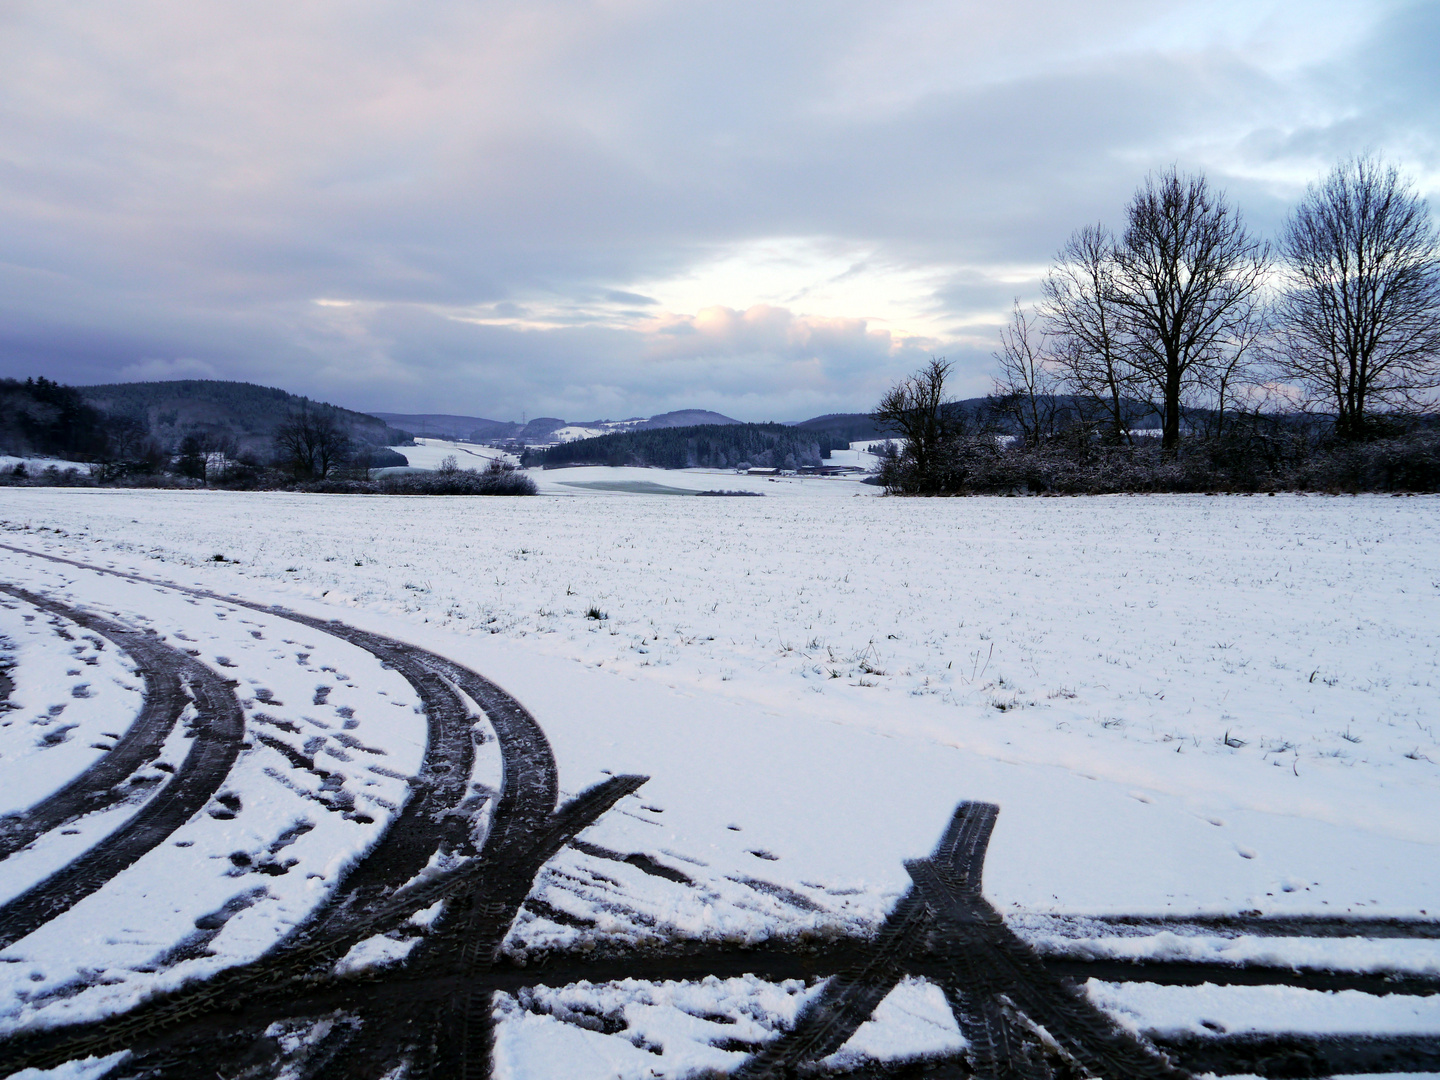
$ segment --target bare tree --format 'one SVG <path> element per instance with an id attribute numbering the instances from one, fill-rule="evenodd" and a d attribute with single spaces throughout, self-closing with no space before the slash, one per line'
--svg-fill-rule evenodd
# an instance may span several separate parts
<path id="1" fill-rule="evenodd" d="M 1312 185 L 1284 227 L 1279 245 L 1287 288 L 1279 304 L 1276 356 L 1283 371 L 1336 412 L 1337 434 L 1346 439 L 1363 438 L 1372 427 L 1374 411 L 1415 405 L 1440 384 L 1440 236 L 1429 220 L 1427 204 L 1397 168 L 1372 157 L 1358 157 L 1339 164 L 1320 184 Z"/>
<path id="2" fill-rule="evenodd" d="M 948 433 L 947 419 L 944 414 L 945 397 L 944 386 L 952 364 L 942 358 L 934 358 L 920 371 L 900 381 L 886 393 L 871 415 L 878 429 L 899 432 L 907 440 L 902 454 L 915 489 L 923 491 L 939 490 L 941 483 L 938 473 L 942 455 L 942 445 Z"/>
<path id="3" fill-rule="evenodd" d="M 1089 225 L 1076 231 L 1061 250 L 1043 285 L 1045 299 L 1042 310 L 1063 382 L 1075 397 L 1087 423 L 1097 419 L 1107 441 L 1117 446 L 1129 440 L 1134 411 L 1130 400 L 1136 395 L 1135 374 L 1126 356 L 1121 317 L 1115 302 L 1115 240 L 1103 225 Z"/>
<path id="4" fill-rule="evenodd" d="M 300 410 L 276 428 L 273 437 L 278 457 L 284 462 L 296 479 L 324 479 L 350 457 L 351 447 L 349 435 L 329 409 L 314 410 L 303 400 Z"/>
<path id="5" fill-rule="evenodd" d="M 995 382 L 993 409 L 1011 420 L 1019 429 L 1025 446 L 1035 447 L 1054 432 L 1060 382 L 1045 351 L 1047 335 L 1039 320 L 1026 314 L 1017 297 L 1009 324 L 1001 329 L 1001 350 L 994 354 L 1001 372 Z"/>
<path id="6" fill-rule="evenodd" d="M 1181 176 L 1175 169 L 1148 178 L 1127 207 L 1127 225 L 1121 243 L 1115 248 L 1109 298 L 1120 318 L 1128 357 L 1137 374 L 1154 389 L 1162 407 L 1162 450 L 1170 457 L 1178 451 L 1182 400 L 1206 368 L 1213 368 L 1232 355 L 1245 331 L 1253 325 L 1269 266 L 1269 248 L 1250 236 L 1238 212 L 1200 176 Z"/>

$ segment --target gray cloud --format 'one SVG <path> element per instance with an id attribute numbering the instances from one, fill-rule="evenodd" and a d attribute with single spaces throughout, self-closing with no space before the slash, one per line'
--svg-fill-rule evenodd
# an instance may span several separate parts
<path id="1" fill-rule="evenodd" d="M 175 2 L 51 5 L 34 0 L 0 8 L 0 372 L 80 381 L 209 375 L 267 382 L 360 407 L 567 416 L 632 415 L 691 405 L 757 418 L 867 408 L 886 383 L 935 351 L 955 358 L 965 392 L 984 392 L 994 323 L 1014 296 L 1033 296 L 1038 270 L 1077 224 L 1115 219 L 1145 171 L 1172 163 L 1207 170 L 1268 232 L 1309 177 L 1343 154 L 1371 147 L 1398 157 L 1430 184 L 1438 176 L 1435 54 L 1440 22 L 1433 5 L 1382 3 L 1058 3 L 665 3 L 263 3 L 221 9 Z M 799 268 L 784 286 L 749 294 L 740 270 L 707 294 L 703 270 L 728 253 L 788 240 L 855 251 L 852 272 Z M 912 312 L 913 326 L 876 316 L 881 302 Z M 699 273 L 682 307 L 665 300 Z"/>

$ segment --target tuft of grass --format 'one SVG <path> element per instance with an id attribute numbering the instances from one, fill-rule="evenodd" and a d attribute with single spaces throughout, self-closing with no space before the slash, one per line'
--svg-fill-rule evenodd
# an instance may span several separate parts
<path id="1" fill-rule="evenodd" d="M 597 606 L 591 605 L 585 613 L 585 618 L 590 620 L 599 621 L 604 621 L 608 619 L 608 614 L 603 611 Z"/>

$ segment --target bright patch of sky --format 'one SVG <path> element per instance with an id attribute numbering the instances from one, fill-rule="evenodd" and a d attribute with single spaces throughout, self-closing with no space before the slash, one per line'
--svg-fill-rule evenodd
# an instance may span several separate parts
<path id="1" fill-rule="evenodd" d="M 179 376 L 254 380 L 360 408 L 578 417 L 705 406 L 748 419 L 867 409 L 888 384 L 934 353 L 951 357 L 963 392 L 988 390 L 996 330 L 1014 299 L 1033 300 L 1048 261 L 1074 227 L 1101 219 L 1114 224 L 1145 173 L 1172 165 L 1206 172 L 1268 237 L 1304 186 L 1345 155 L 1372 150 L 1399 162 L 1429 193 L 1440 189 L 1439 8 L 1391 0 L 1200 3 L 920 0 L 878 6 L 852 0 L 784 5 L 713 0 L 400 5 L 390 0 L 206 9 L 169 0 L 145 0 L 126 10 L 85 1 L 66 6 L 20 3 L 0 12 L 0 374 L 91 382 Z"/>

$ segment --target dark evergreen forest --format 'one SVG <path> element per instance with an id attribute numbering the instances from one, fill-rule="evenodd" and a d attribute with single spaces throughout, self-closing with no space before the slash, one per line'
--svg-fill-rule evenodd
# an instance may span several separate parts
<path id="1" fill-rule="evenodd" d="M 86 402 L 78 390 L 41 377 L 28 380 L 0 379 L 0 451 L 19 456 L 53 457 L 72 460 L 93 460 L 107 451 L 110 442 L 106 429 L 106 415 Z"/>
<path id="2" fill-rule="evenodd" d="M 303 408 L 319 409 L 332 416 L 356 445 L 381 447 L 407 441 L 409 436 L 390 428 L 384 421 L 372 416 L 303 398 L 279 389 L 242 382 L 214 380 L 176 380 L 102 385 L 77 388 L 84 399 L 112 417 L 130 417 L 143 424 L 148 435 L 164 448 L 175 449 L 188 434 L 231 443 L 241 451 L 267 455 L 275 429 Z"/>

